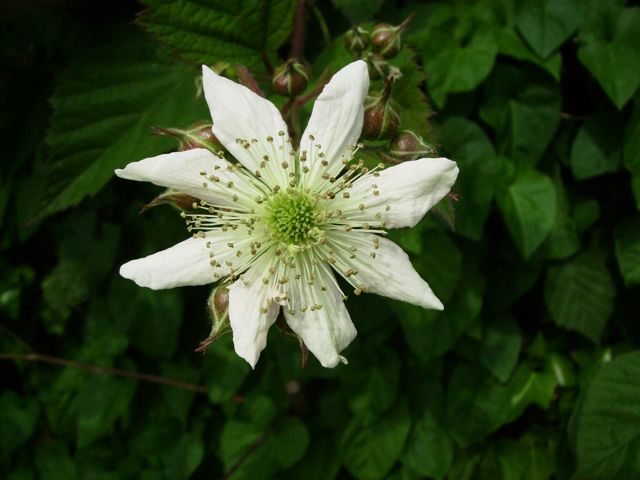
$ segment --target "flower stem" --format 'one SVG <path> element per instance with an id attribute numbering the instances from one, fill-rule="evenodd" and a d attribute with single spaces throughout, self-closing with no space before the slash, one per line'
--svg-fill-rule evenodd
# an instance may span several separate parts
<path id="1" fill-rule="evenodd" d="M 292 37 L 290 54 L 289 58 L 292 60 L 302 61 L 304 47 L 305 27 L 305 16 L 306 0 L 298 0 L 295 13 L 294 20 Z"/>

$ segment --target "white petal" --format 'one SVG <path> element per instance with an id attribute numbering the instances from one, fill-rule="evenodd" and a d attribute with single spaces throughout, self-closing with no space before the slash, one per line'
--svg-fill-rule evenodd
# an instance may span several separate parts
<path id="1" fill-rule="evenodd" d="M 262 282 L 260 277 L 250 270 L 245 277 L 245 281 L 239 279 L 229 287 L 229 317 L 233 335 L 234 348 L 237 354 L 245 359 L 254 369 L 261 352 L 266 346 L 268 330 L 275 321 L 279 311 L 279 305 L 272 300 L 270 287 Z M 247 278 L 253 279 L 245 284 Z"/>
<path id="2" fill-rule="evenodd" d="M 342 210 L 349 219 L 373 220 L 375 214 L 379 212 L 386 228 L 414 227 L 431 208 L 449 192 L 457 177 L 459 171 L 456 163 L 445 158 L 426 158 L 405 162 L 379 172 L 379 176 L 367 175 L 355 181 L 351 193 L 350 206 L 343 206 Z M 361 210 L 357 207 L 362 203 L 365 208 Z"/>
<path id="3" fill-rule="evenodd" d="M 162 186 L 171 188 L 217 205 L 224 205 L 237 207 L 241 205 L 252 209 L 255 197 L 262 195 L 260 191 L 250 183 L 247 176 L 240 173 L 238 169 L 225 160 L 215 156 L 209 151 L 205 149 L 194 149 L 186 151 L 170 153 L 149 158 L 128 164 L 124 169 L 115 170 L 116 175 L 125 179 L 139 181 L 147 181 Z M 238 201 L 234 201 L 233 195 L 239 195 Z M 215 181 L 210 178 L 214 177 L 219 181 Z"/>
<path id="4" fill-rule="evenodd" d="M 289 180 L 288 173 L 295 171 L 292 145 L 287 142 L 289 138 L 287 127 L 278 110 L 271 102 L 261 97 L 247 88 L 215 73 L 203 64 L 203 88 L 213 122 L 213 132 L 227 150 L 252 173 L 259 171 L 261 176 L 270 187 L 277 185 L 286 186 Z M 264 163 L 265 167 L 261 169 L 260 165 L 265 155 L 270 159 Z M 284 161 L 288 166 L 285 170 L 282 166 Z M 267 141 L 268 136 L 272 138 L 272 142 Z"/>
<path id="5" fill-rule="evenodd" d="M 140 286 L 150 288 L 155 290 L 172 288 L 180 286 L 209 284 L 216 281 L 215 272 L 221 276 L 228 274 L 210 265 L 210 248 L 207 247 L 207 243 L 213 240 L 208 237 L 190 238 L 167 249 L 139 259 L 133 260 L 121 266 L 120 275 L 133 281 Z"/>
<path id="6" fill-rule="evenodd" d="M 321 179 L 323 174 L 327 173 L 331 176 L 336 176 L 343 167 L 342 159 L 349 158 L 360 136 L 363 124 L 364 102 L 369 86 L 369 79 L 367 65 L 364 61 L 358 60 L 348 65 L 336 73 L 320 94 L 315 102 L 308 125 L 300 140 L 300 154 L 306 151 L 308 172 L 302 174 L 302 180 L 305 186 L 312 186 Z M 325 167 L 321 163 L 325 159 L 329 164 Z M 323 158 L 319 156 L 321 152 L 325 154 Z"/>
<path id="7" fill-rule="evenodd" d="M 297 284 L 301 287 L 300 298 L 294 298 L 294 309 L 290 311 L 286 308 L 284 310 L 287 323 L 296 334 L 301 337 L 307 347 L 316 357 L 324 367 L 333 368 L 341 361 L 346 361 L 338 354 L 346 348 L 355 337 L 357 333 L 344 304 L 342 293 L 337 286 L 333 272 L 321 266 L 316 275 L 315 285 L 311 286 L 304 282 Z M 311 305 L 321 305 L 320 309 L 311 310 Z M 305 305 L 309 307 L 303 312 L 299 305 Z M 321 286 L 326 287 L 325 291 L 321 290 Z"/>
<path id="8" fill-rule="evenodd" d="M 429 286 L 414 269 L 407 254 L 396 244 L 390 240 L 370 233 L 333 231 L 328 238 L 328 244 L 337 260 L 336 268 L 344 264 L 356 270 L 357 274 L 347 277 L 341 269 L 337 269 L 350 282 L 366 291 L 431 309 L 443 310 L 443 305 L 433 292 Z M 354 253 L 351 249 L 352 245 L 358 249 Z M 350 257 L 355 253 L 355 258 Z"/>

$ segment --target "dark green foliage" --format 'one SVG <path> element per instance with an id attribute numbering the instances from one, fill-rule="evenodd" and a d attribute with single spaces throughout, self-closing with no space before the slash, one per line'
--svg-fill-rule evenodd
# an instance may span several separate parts
<path id="1" fill-rule="evenodd" d="M 397 56 L 383 60 L 385 73 L 402 72 L 393 84 L 391 99 L 400 117 L 399 130 L 411 130 L 461 167 L 454 193 L 413 229 L 391 231 L 389 237 L 400 244 L 446 306 L 442 313 L 369 295 L 350 296 L 347 305 L 359 333 L 345 354 L 350 364 L 326 371 L 312 356 L 303 370 L 298 340 L 274 327 L 255 371 L 234 352 L 231 334 L 224 334 L 202 355 L 193 351 L 212 329 L 206 303 L 209 286 L 152 292 L 118 276 L 121 263 L 173 245 L 189 235 L 175 210 L 164 206 L 139 213 L 162 189 L 115 179 L 112 171 L 134 160 L 175 150 L 177 142 L 151 134 L 151 127 L 184 128 L 209 118 L 199 82 L 201 63 L 236 79 L 239 65 L 247 66 L 270 100 L 281 108 L 286 100 L 274 94 L 266 58 L 275 66 L 287 60 L 296 4 L 295 0 L 142 0 L 142 5 L 123 0 L 93 14 L 72 2 L 18 2 L 0 16 L 3 40 L 0 56 L 8 74 L 0 82 L 4 102 L 0 114 L 3 157 L 0 167 L 0 477 L 15 480 L 280 479 L 623 480 L 640 478 L 640 301 L 640 6 L 623 0 L 573 0 L 307 1 L 304 59 L 310 69 L 307 96 L 354 56 L 346 49 L 343 34 L 357 21 L 368 32 L 376 23 L 398 24 L 415 10 Z M 359 154 L 371 164 L 388 159 L 389 141 L 368 141 Z M 295 131 L 301 132 L 314 102 L 303 103 L 290 118 Z M 383 78 L 375 77 L 370 90 L 382 90 Z"/>

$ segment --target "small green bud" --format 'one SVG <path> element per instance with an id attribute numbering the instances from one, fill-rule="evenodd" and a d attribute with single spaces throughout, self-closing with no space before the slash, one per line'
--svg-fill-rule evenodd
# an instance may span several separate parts
<path id="1" fill-rule="evenodd" d="M 383 91 L 381 93 L 368 96 L 365 101 L 365 106 L 362 136 L 367 139 L 373 140 L 380 139 L 387 139 L 392 137 L 396 134 L 400 120 L 398 114 L 392 105 L 390 100 L 391 90 L 391 81 L 386 79 Z"/>
<path id="2" fill-rule="evenodd" d="M 199 122 L 185 129 L 152 127 L 153 132 L 158 135 L 171 136 L 177 138 L 179 142 L 178 150 L 183 151 L 198 148 L 205 148 L 215 152 L 219 151 L 222 147 L 219 141 L 213 133 L 211 122 Z"/>
<path id="3" fill-rule="evenodd" d="M 359 26 L 354 26 L 353 28 L 346 32 L 344 37 L 345 45 L 346 49 L 351 53 L 358 55 L 362 53 L 369 46 L 370 42 L 370 36 L 368 31 L 363 28 Z"/>
<path id="4" fill-rule="evenodd" d="M 212 329 L 208 337 L 199 344 L 195 351 L 205 354 L 211 344 L 224 333 L 230 331 L 229 314 L 229 291 L 225 286 L 219 285 L 212 290 L 207 303 L 207 307 L 212 323 Z"/>
<path id="5" fill-rule="evenodd" d="M 414 132 L 409 130 L 403 130 L 394 138 L 390 146 L 390 154 L 394 157 L 401 161 L 414 160 L 419 158 L 432 157 L 437 156 L 437 149 L 432 145 L 424 141 L 423 138 L 418 135 Z"/>
<path id="6" fill-rule="evenodd" d="M 413 17 L 413 13 L 399 25 L 395 26 L 389 24 L 383 23 L 375 25 L 371 34 L 371 43 L 374 50 L 386 58 L 391 58 L 397 55 L 401 48 L 402 44 L 402 34 L 404 30 Z"/>
<path id="7" fill-rule="evenodd" d="M 299 62 L 293 60 L 289 60 L 278 67 L 274 72 L 272 79 L 272 86 L 277 93 L 288 96 L 294 96 L 303 92 L 307 88 L 308 78 L 307 69 Z"/>

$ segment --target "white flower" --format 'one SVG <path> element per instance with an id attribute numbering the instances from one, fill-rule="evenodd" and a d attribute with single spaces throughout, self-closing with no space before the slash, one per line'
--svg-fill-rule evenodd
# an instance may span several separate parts
<path id="1" fill-rule="evenodd" d="M 274 104 L 203 66 L 203 87 L 213 120 L 213 132 L 239 165 L 203 148 L 157 156 L 129 164 L 115 172 L 119 177 L 169 187 L 200 199 L 199 214 L 184 214 L 193 237 L 161 252 L 123 264 L 120 274 L 144 287 L 157 289 L 206 284 L 220 280 L 230 282 L 229 313 L 236 353 L 254 367 L 266 343 L 268 330 L 283 307 L 285 320 L 325 368 L 347 361 L 340 355 L 357 334 L 345 306 L 344 297 L 333 271 L 339 274 L 359 292 L 372 292 L 427 308 L 442 309 L 443 305 L 412 267 L 408 257 L 397 245 L 383 236 L 386 228 L 414 227 L 430 208 L 448 193 L 458 174 L 456 163 L 444 158 L 427 158 L 403 163 L 384 170 L 368 170 L 361 164 L 351 164 L 363 123 L 363 105 L 369 83 L 366 63 L 357 60 L 336 73 L 316 101 L 307 127 L 302 136 L 297 155 L 287 132 L 287 127 Z"/>

